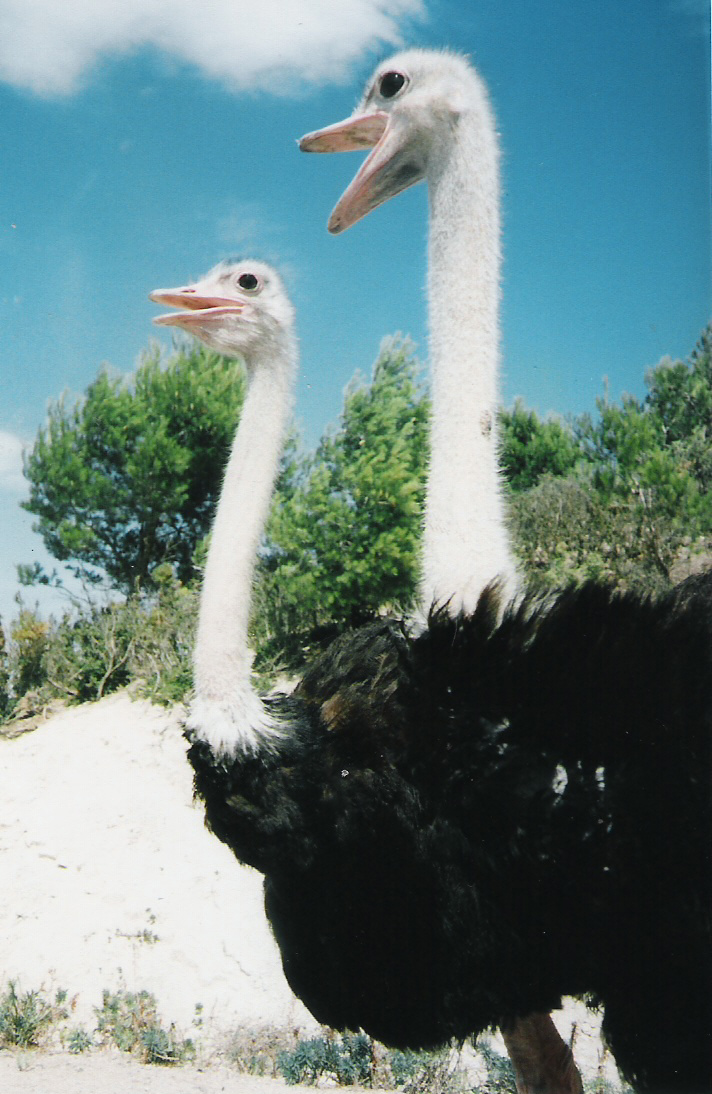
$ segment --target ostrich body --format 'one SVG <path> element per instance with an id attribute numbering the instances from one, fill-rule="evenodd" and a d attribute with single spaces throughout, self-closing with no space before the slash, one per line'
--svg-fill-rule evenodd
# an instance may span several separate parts
<path id="1" fill-rule="evenodd" d="M 423 536 L 421 599 L 425 616 L 432 604 L 444 604 L 452 614 L 473 610 L 483 589 L 496 578 L 507 595 L 515 594 L 518 578 L 505 522 L 497 450 L 497 426 L 499 357 L 500 227 L 499 147 L 494 119 L 485 85 L 464 58 L 450 53 L 411 50 L 392 57 L 377 68 L 352 118 L 306 136 L 299 143 L 303 151 L 333 152 L 374 146 L 370 155 L 329 218 L 329 230 L 337 234 L 410 185 L 426 179 L 430 202 L 428 288 L 432 405 L 431 446 Z M 519 1094 L 581 1094 L 582 1084 L 569 1051 L 548 1015 L 535 1015 L 502 1032 L 515 1070 Z"/>
<path id="2" fill-rule="evenodd" d="M 641 1091 L 665 1094 L 712 1091 L 712 891 L 710 789 L 712 726 L 712 579 L 699 579 L 660 601 L 618 594 L 593 583 L 540 602 L 529 598 L 504 608 L 490 588 L 467 617 L 434 612 L 427 629 L 413 638 L 396 621 L 380 621 L 342 638 L 310 666 L 294 696 L 261 700 L 252 688 L 244 627 L 232 631 L 224 611 L 249 602 L 252 567 L 240 543 L 232 542 L 227 598 L 203 590 L 198 645 L 228 626 L 226 642 L 210 646 L 227 673 L 221 688 L 212 663 L 195 653 L 196 697 L 189 717 L 189 755 L 209 825 L 240 859 L 265 873 L 265 903 L 289 983 L 320 1021 L 337 1028 L 360 1028 L 394 1046 L 427 1047 L 548 1012 L 566 994 L 594 993 L 605 1005 L 604 1029 L 619 1065 Z M 290 397 L 295 351 L 291 311 L 268 267 L 219 267 L 197 286 L 153 295 L 189 310 L 163 319 L 192 330 L 216 348 L 245 356 L 251 382 L 233 450 L 243 464 L 226 481 L 219 505 L 235 518 L 216 521 L 210 552 L 220 559 L 223 534 L 256 544 L 277 463 L 282 425 L 253 433 L 249 423 L 265 413 L 283 424 Z M 258 397 L 258 362 L 269 369 L 274 398 Z M 245 488 L 242 518 L 226 491 Z M 208 561 L 205 586 L 221 575 Z"/>
<path id="3" fill-rule="evenodd" d="M 320 1021 L 337 1028 L 362 1028 L 388 1045 L 428 1048 L 499 1024 L 526 1038 L 519 1051 L 531 1051 L 533 1017 L 560 1005 L 562 995 L 592 994 L 605 1005 L 604 1033 L 622 1072 L 641 1092 L 699 1094 L 712 1091 L 712 919 L 710 781 L 712 616 L 696 602 L 682 608 L 672 596 L 658 604 L 593 585 L 561 594 L 552 605 L 527 601 L 503 614 L 494 594 L 486 593 L 474 613 L 459 621 L 442 613 L 414 640 L 387 622 L 339 640 L 307 673 L 293 702 L 279 707 L 291 730 L 279 748 L 227 764 L 197 740 L 190 753 L 213 832 L 265 874 L 265 904 L 290 986 Z M 356 658 L 360 675 L 348 676 Z"/>

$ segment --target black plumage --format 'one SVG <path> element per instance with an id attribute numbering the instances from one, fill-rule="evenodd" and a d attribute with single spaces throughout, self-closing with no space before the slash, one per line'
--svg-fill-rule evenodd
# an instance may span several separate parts
<path id="1" fill-rule="evenodd" d="M 605 1005 L 604 1031 L 621 1070 L 643 1092 L 699 1094 L 712 1090 L 712 675 L 712 576 L 690 580 L 661 601 L 617 592 L 593 582 L 540 601 L 531 598 L 500 616 L 496 590 L 488 589 L 470 618 L 434 613 L 424 634 L 410 638 L 396 622 L 378 622 L 338 640 L 307 672 L 294 697 L 274 702 L 287 730 L 279 746 L 226 762 L 196 739 L 188 751 L 209 826 L 241 859 L 265 873 L 265 904 L 289 983 L 319 1020 L 336 1028 L 362 1028 L 391 1046 L 429 1047 L 559 1006 L 562 995 L 592 995 Z"/>

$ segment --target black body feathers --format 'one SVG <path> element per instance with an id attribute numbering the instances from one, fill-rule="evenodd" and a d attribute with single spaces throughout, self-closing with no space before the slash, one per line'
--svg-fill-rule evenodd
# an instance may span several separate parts
<path id="1" fill-rule="evenodd" d="M 712 579 L 694 579 L 660 602 L 618 593 L 592 583 L 542 602 L 526 601 L 497 621 L 496 593 L 485 592 L 474 615 L 462 620 L 435 613 L 426 632 L 412 639 L 395 623 L 374 624 L 339 640 L 307 673 L 295 696 L 280 705 L 289 732 L 278 749 L 224 764 L 197 740 L 188 752 L 210 827 L 238 856 L 264 873 L 266 907 L 291 986 L 319 1020 L 337 1028 L 361 1028 L 393 1046 L 428 1047 L 558 1006 L 563 994 L 592 993 L 605 1004 L 604 1030 L 621 1069 L 642 1091 L 699 1094 L 712 1088 Z"/>

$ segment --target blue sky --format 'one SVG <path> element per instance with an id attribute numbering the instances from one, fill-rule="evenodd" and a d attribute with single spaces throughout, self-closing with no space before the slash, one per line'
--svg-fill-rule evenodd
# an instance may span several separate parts
<path id="1" fill-rule="evenodd" d="M 285 273 L 298 311 L 303 361 L 297 412 L 309 445 L 338 417 L 344 387 L 357 369 L 368 373 L 383 335 L 409 332 L 426 359 L 425 296 L 426 193 L 423 187 L 408 191 L 335 239 L 324 230 L 328 214 L 359 164 L 359 156 L 302 156 L 295 138 L 349 114 L 374 64 L 400 45 L 447 46 L 468 52 L 489 85 L 499 123 L 504 157 L 503 402 L 520 395 L 541 413 L 591 410 L 607 376 L 611 396 L 644 392 L 644 371 L 666 354 L 686 358 L 711 314 L 709 0 L 602 0 L 584 5 L 561 0 L 340 0 L 338 9 L 327 0 L 261 0 L 258 13 L 231 0 L 125 0 L 119 5 L 89 0 L 78 6 L 59 0 L 0 0 L 0 354 L 6 393 L 0 409 L 0 498 L 5 516 L 0 553 L 0 618 L 14 614 L 15 563 L 49 560 L 18 504 L 24 492 L 20 466 L 21 445 L 31 444 L 51 398 L 85 389 L 103 362 L 130 372 L 152 337 L 170 343 L 150 322 L 157 309 L 146 298 L 152 288 L 193 278 L 224 256 L 247 253 L 275 262 Z"/>

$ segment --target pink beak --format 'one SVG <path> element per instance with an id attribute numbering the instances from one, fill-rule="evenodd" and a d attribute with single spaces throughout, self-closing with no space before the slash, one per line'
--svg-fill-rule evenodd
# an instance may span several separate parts
<path id="1" fill-rule="evenodd" d="M 299 147 L 304 152 L 336 152 L 372 148 L 371 152 L 332 212 L 327 227 L 330 232 L 337 234 L 349 227 L 392 196 L 419 180 L 423 176 L 417 165 L 399 164 L 399 155 L 403 149 L 403 143 L 395 117 L 383 111 L 359 115 L 306 135 L 299 140 Z"/>
<path id="2" fill-rule="evenodd" d="M 189 330 L 193 327 L 198 327 L 213 319 L 218 319 L 228 314 L 240 314 L 244 308 L 244 303 L 238 300 L 216 296 L 202 295 L 195 286 L 181 288 L 153 290 L 149 295 L 151 300 L 160 304 L 184 309 L 184 310 L 156 317 L 153 321 L 156 325 L 182 327 Z"/>

